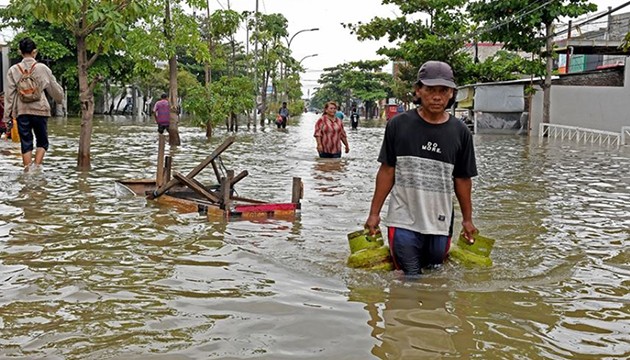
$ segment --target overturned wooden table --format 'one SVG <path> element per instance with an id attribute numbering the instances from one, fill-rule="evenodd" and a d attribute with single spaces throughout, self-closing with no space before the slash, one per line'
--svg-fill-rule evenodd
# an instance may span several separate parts
<path id="1" fill-rule="evenodd" d="M 235 176 L 233 170 L 228 170 L 222 175 L 216 161 L 225 150 L 236 141 L 234 136 L 229 137 L 208 156 L 193 169 L 185 175 L 177 171 L 173 173 L 172 166 L 173 160 L 171 156 L 165 155 L 165 135 L 159 135 L 156 179 L 130 179 L 117 181 L 118 186 L 123 186 L 131 192 L 139 196 L 146 196 L 147 199 L 170 205 L 183 212 L 197 212 L 207 216 L 209 220 L 220 218 L 228 219 L 239 218 L 251 219 L 262 218 L 293 218 L 301 207 L 300 201 L 303 197 L 303 184 L 300 177 L 293 177 L 292 184 L 292 195 L 290 203 L 273 203 L 243 197 L 235 196 L 234 185 L 248 176 L 248 172 L 244 170 Z M 211 165 L 219 185 L 204 185 L 195 178 L 200 172 Z"/>

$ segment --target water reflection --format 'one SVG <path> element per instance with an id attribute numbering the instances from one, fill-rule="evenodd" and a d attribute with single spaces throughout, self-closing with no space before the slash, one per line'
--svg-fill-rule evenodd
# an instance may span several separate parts
<path id="1" fill-rule="evenodd" d="M 116 193 L 115 179 L 155 177 L 157 143 L 153 121 L 118 118 L 96 119 L 92 146 L 93 170 L 85 174 L 76 172 L 76 151 L 80 127 L 78 118 L 50 120 L 51 147 L 42 172 L 22 173 L 18 144 L 0 141 L 0 358 L 143 358 L 162 355 L 168 358 L 362 359 L 442 358 L 585 359 L 627 358 L 630 278 L 630 149 L 615 149 L 505 136 L 475 136 L 480 174 L 474 183 L 475 222 L 483 233 L 496 239 L 491 269 L 465 269 L 450 263 L 414 282 L 401 282 L 394 273 L 380 274 L 346 268 L 348 249 L 345 234 L 361 228 L 370 206 L 384 122 L 363 120 L 358 130 L 347 132 L 352 151 L 339 160 L 318 160 L 313 137 L 314 114 L 292 119 L 286 131 L 271 129 L 238 132 L 236 143 L 221 157 L 226 168 L 251 174 L 237 185 L 240 196 L 279 202 L 289 201 L 293 175 L 303 178 L 305 190 L 300 217 L 254 221 L 210 221 L 196 213 L 184 214 L 158 203 Z M 189 172 L 229 135 L 221 128 L 209 142 L 199 128 L 181 125 L 182 146 L 172 149 L 175 171 Z M 209 185 L 217 180 L 211 169 L 195 178 Z"/>
<path id="2" fill-rule="evenodd" d="M 338 172 L 345 172 L 346 162 L 344 159 L 316 159 L 314 169 L 315 171 L 314 176 L 320 176 L 320 178 L 325 178 L 326 175 L 332 175 Z M 333 178 L 326 178 L 329 180 L 333 180 Z"/>
<path id="3" fill-rule="evenodd" d="M 424 359 L 450 357 L 459 357 L 452 335 L 460 330 L 463 322 L 455 315 L 450 313 L 447 307 L 449 297 L 447 293 L 435 291 L 426 292 L 421 295 L 412 287 L 396 283 L 389 288 L 387 294 L 377 289 L 351 289 L 349 301 L 360 301 L 366 304 L 365 309 L 371 314 L 368 323 L 373 328 L 372 336 L 381 341 L 372 348 L 371 353 L 380 359 Z"/>
<path id="4" fill-rule="evenodd" d="M 332 197 L 343 194 L 346 190 L 342 179 L 345 175 L 346 169 L 346 164 L 347 160 L 343 159 L 316 159 L 314 162 L 312 177 L 315 182 L 315 190 L 322 196 Z"/>

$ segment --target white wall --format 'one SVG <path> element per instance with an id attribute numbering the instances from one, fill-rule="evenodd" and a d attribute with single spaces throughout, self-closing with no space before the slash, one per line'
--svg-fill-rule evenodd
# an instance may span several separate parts
<path id="1" fill-rule="evenodd" d="M 620 132 L 623 126 L 630 126 L 630 65 L 626 59 L 624 78 L 624 87 L 579 86 L 551 85 L 551 100 L 550 123 L 554 124 L 580 127 L 597 130 L 616 132 Z M 542 91 L 538 91 L 532 100 L 531 135 L 538 135 L 539 125 L 542 121 L 542 110 L 543 98 Z"/>
<path id="2" fill-rule="evenodd" d="M 0 70 L 2 73 L 3 79 L 4 79 L 3 83 L 3 87 L 2 91 L 6 93 L 7 91 L 7 83 L 6 78 L 10 64 L 9 53 L 9 49 L 8 45 L 4 44 L 3 43 L 0 47 L 1 47 L 0 52 L 2 59 L 2 67 Z"/>

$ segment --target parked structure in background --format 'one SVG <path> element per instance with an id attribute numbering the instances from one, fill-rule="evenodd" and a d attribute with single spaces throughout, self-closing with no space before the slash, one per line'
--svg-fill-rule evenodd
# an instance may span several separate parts
<path id="1" fill-rule="evenodd" d="M 555 40 L 556 50 L 559 55 L 556 64 L 559 74 L 580 72 L 619 66 L 624 66 L 626 54 L 618 50 L 625 36 L 630 30 L 630 12 L 616 15 L 609 14 L 606 18 L 602 18 L 582 26 L 573 26 L 580 21 L 569 22 L 566 29 L 559 29 L 563 33 L 562 37 Z"/>
<path id="2" fill-rule="evenodd" d="M 575 126 L 582 134 L 590 132 L 599 136 L 603 133 L 622 134 L 625 127 L 630 126 L 630 116 L 624 106 L 630 96 L 630 70 L 625 66 L 630 53 L 622 51 L 619 47 L 625 35 L 630 31 L 630 13 L 611 15 L 603 21 L 604 28 L 593 28 L 595 24 L 591 24 L 592 31 L 573 32 L 556 41 L 556 51 L 561 55 L 556 67 L 558 75 L 552 78 L 552 88 L 551 124 L 561 126 L 565 129 Z M 541 79 L 531 78 L 518 80 L 493 83 L 473 84 L 460 87 L 457 96 L 457 113 L 473 120 L 475 133 L 500 133 L 530 135 L 537 136 L 541 130 L 539 125 L 542 121 L 542 98 Z"/>
<path id="3" fill-rule="evenodd" d="M 498 51 L 503 50 L 503 44 L 499 43 L 478 42 L 476 43 L 467 43 L 462 51 L 469 54 L 473 59 L 476 59 L 476 62 L 483 62 L 490 57 L 496 54 Z M 523 58 L 530 59 L 532 55 L 530 53 L 522 52 L 516 53 Z"/>

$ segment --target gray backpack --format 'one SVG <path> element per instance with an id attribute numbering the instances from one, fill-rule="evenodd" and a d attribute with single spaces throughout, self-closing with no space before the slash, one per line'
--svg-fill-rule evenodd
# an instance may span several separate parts
<path id="1" fill-rule="evenodd" d="M 34 63 L 30 70 L 26 70 L 21 67 L 20 64 L 16 64 L 21 74 L 21 78 L 17 81 L 17 93 L 21 101 L 25 103 L 29 103 L 39 101 L 41 98 L 41 90 L 40 90 L 36 80 L 32 76 L 33 71 L 37 63 Z"/>

